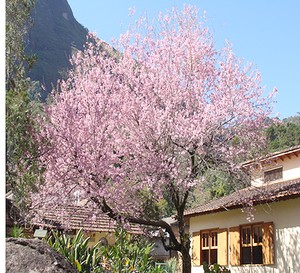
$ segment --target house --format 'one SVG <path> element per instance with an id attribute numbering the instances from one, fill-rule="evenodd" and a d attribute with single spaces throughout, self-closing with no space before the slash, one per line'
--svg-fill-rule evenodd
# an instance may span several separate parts
<path id="1" fill-rule="evenodd" d="M 154 254 L 156 261 L 164 263 L 165 262 L 171 258 L 178 258 L 178 252 L 174 250 L 166 251 L 161 240 L 160 235 L 160 231 L 156 228 L 154 229 L 155 231 L 151 233 L 154 235 L 152 240 L 151 240 L 154 245 Z M 169 224 L 171 227 L 176 236 L 178 236 L 177 221 L 174 217 L 171 216 L 169 217 L 162 218 L 162 220 Z M 166 233 L 165 236 L 166 236 L 165 241 L 166 245 L 170 244 L 169 238 L 169 234 Z"/>
<path id="2" fill-rule="evenodd" d="M 63 231 L 68 235 L 72 236 L 76 234 L 81 228 L 86 236 L 86 237 L 90 237 L 89 246 L 93 246 L 100 241 L 105 245 L 111 245 L 115 242 L 115 238 L 114 234 L 117 227 L 118 227 L 117 223 L 106 214 L 99 209 L 95 209 L 85 206 L 85 202 L 82 202 L 75 205 L 70 205 L 63 207 L 52 208 L 40 213 L 40 217 L 39 220 L 35 219 L 32 223 L 35 227 L 35 232 L 41 230 L 49 230 L 54 229 Z M 156 236 L 152 236 L 148 239 L 154 245 L 151 255 L 155 261 L 159 261 L 162 262 L 169 259 L 171 254 L 170 251 L 165 250 L 161 242 L 160 237 Z M 143 226 L 135 224 L 128 224 L 125 228 L 130 235 L 145 235 Z"/>
<path id="3" fill-rule="evenodd" d="M 202 266 L 205 261 L 210 264 L 217 263 L 228 266 L 232 273 L 281 273 L 285 272 L 292 273 L 300 272 L 300 151 L 300 145 L 261 158 L 257 161 L 246 162 L 243 166 L 251 169 L 251 186 L 224 197 L 186 211 L 185 216 L 189 221 L 191 241 L 192 273 L 204 272 Z"/>
<path id="4" fill-rule="evenodd" d="M 47 210 L 40 214 L 40 218 L 34 220 L 33 225 L 37 228 L 62 230 L 67 234 L 72 236 L 76 234 L 82 228 L 84 233 L 87 237 L 90 237 L 89 244 L 91 246 L 95 245 L 96 243 L 100 241 L 104 244 L 114 244 L 114 233 L 117 226 L 116 222 L 110 218 L 104 213 L 100 210 L 96 210 L 86 206 L 78 205 L 70 205 L 65 207 L 60 207 L 54 208 Z M 137 225 L 127 225 L 127 231 L 131 234 L 137 235 L 141 235 L 143 231 L 141 227 Z"/>

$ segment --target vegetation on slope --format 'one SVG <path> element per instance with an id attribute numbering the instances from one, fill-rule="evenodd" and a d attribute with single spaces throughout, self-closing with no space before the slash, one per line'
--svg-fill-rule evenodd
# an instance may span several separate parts
<path id="1" fill-rule="evenodd" d="M 25 77 L 25 68 L 30 68 L 34 62 L 34 58 L 25 54 L 24 47 L 24 38 L 27 34 L 30 23 L 29 19 L 31 10 L 35 3 L 35 0 L 26 0 L 22 1 L 14 0 L 6 1 L 6 84 L 6 192 L 13 193 L 15 204 L 21 211 L 26 207 L 28 194 L 33 189 L 36 182 L 39 178 L 40 169 L 37 164 L 36 156 L 37 150 L 36 142 L 33 138 L 32 131 L 35 130 L 34 115 L 38 108 L 38 104 L 29 98 L 29 93 L 32 87 L 32 83 L 29 79 Z"/>
<path id="2" fill-rule="evenodd" d="M 300 116 L 298 113 L 298 115 L 289 117 L 285 119 L 284 118 L 282 122 L 272 124 L 267 130 L 267 135 L 269 142 L 269 149 L 272 153 L 273 152 L 285 149 L 294 146 L 300 145 Z"/>

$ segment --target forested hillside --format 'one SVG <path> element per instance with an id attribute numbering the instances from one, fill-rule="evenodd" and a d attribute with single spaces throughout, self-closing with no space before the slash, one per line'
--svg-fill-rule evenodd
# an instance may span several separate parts
<path id="1" fill-rule="evenodd" d="M 272 152 L 298 145 L 300 145 L 300 116 L 298 113 L 298 115 L 287 118 L 277 123 L 273 123 L 267 130 L 267 134 L 269 142 L 269 150 Z"/>

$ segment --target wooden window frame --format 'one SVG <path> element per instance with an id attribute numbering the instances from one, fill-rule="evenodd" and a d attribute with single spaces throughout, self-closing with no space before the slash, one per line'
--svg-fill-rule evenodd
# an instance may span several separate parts
<path id="1" fill-rule="evenodd" d="M 240 227 L 241 247 L 241 256 L 240 260 L 242 264 L 254 264 L 263 265 L 263 239 L 262 235 L 263 229 L 263 223 L 253 223 L 255 224 L 241 225 Z M 261 247 L 262 254 L 261 255 L 261 263 L 255 263 L 254 260 L 254 248 L 256 247 Z M 243 253 L 242 249 L 244 248 L 250 248 L 250 263 L 243 263 Z M 255 228 L 260 228 L 259 237 L 260 238 L 258 242 L 255 242 Z M 246 238 L 244 238 L 244 234 L 243 231 L 246 230 L 251 232 L 249 233 L 245 233 L 247 234 Z M 244 243 L 244 239 L 248 242 Z"/>
<path id="2" fill-rule="evenodd" d="M 217 263 L 218 263 L 218 229 L 210 229 L 208 230 L 204 230 L 200 231 L 200 253 L 201 260 L 200 258 L 200 263 L 202 266 L 204 262 L 203 259 L 203 251 L 208 250 L 208 258 L 209 262 L 208 263 L 210 264 L 215 263 L 213 262 L 212 261 L 212 251 L 215 250 L 216 250 L 217 254 L 216 257 L 217 261 L 214 261 Z M 206 244 L 203 247 L 203 234 L 207 234 L 208 235 Z M 214 234 L 213 238 L 212 235 L 212 234 Z"/>
<path id="3" fill-rule="evenodd" d="M 212 246 L 212 249 L 216 249 L 217 253 L 216 252 L 217 257 L 216 258 L 219 264 L 223 266 L 227 266 L 228 264 L 228 229 L 226 228 L 214 228 L 212 229 L 207 229 L 199 231 L 193 232 L 192 235 L 192 262 L 193 266 L 200 266 L 203 264 L 202 245 L 201 239 L 202 233 L 211 231 L 216 232 L 216 236 L 215 237 L 217 241 L 216 245 Z"/>
<path id="4" fill-rule="evenodd" d="M 275 263 L 274 255 L 275 243 L 275 231 L 273 222 L 258 222 L 251 225 L 255 226 L 260 225 L 262 226 L 262 264 L 263 266 L 268 265 L 274 265 Z M 241 227 L 249 226 L 249 224 L 242 225 L 229 228 L 230 242 L 229 241 L 230 249 L 230 266 L 241 266 L 242 250 L 242 234 Z"/>

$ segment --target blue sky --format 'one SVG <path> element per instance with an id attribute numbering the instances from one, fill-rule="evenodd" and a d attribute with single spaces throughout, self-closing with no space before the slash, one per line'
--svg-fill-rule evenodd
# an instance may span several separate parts
<path id="1" fill-rule="evenodd" d="M 252 62 L 257 69 L 262 73 L 262 83 L 266 88 L 266 92 L 271 91 L 275 85 L 278 90 L 277 103 L 273 114 L 279 113 L 281 119 L 297 114 L 300 110 L 300 88 L 298 82 L 300 82 L 300 0 L 294 0 L 215 0 L 200 0 L 196 1 L 162 0 L 147 1 L 139 0 L 124 0 L 114 1 L 92 0 L 85 1 L 79 0 L 68 0 L 77 21 L 90 30 L 97 33 L 98 37 L 109 43 L 113 37 L 118 38 L 119 34 L 126 31 L 130 21 L 129 8 L 135 7 L 137 16 L 146 15 L 150 18 L 156 17 L 159 12 L 176 6 L 181 9 L 184 3 L 195 5 L 202 11 L 206 11 L 208 21 L 207 24 L 214 35 L 217 49 L 221 48 L 227 38 L 231 42 L 235 53 L 246 61 Z"/>

